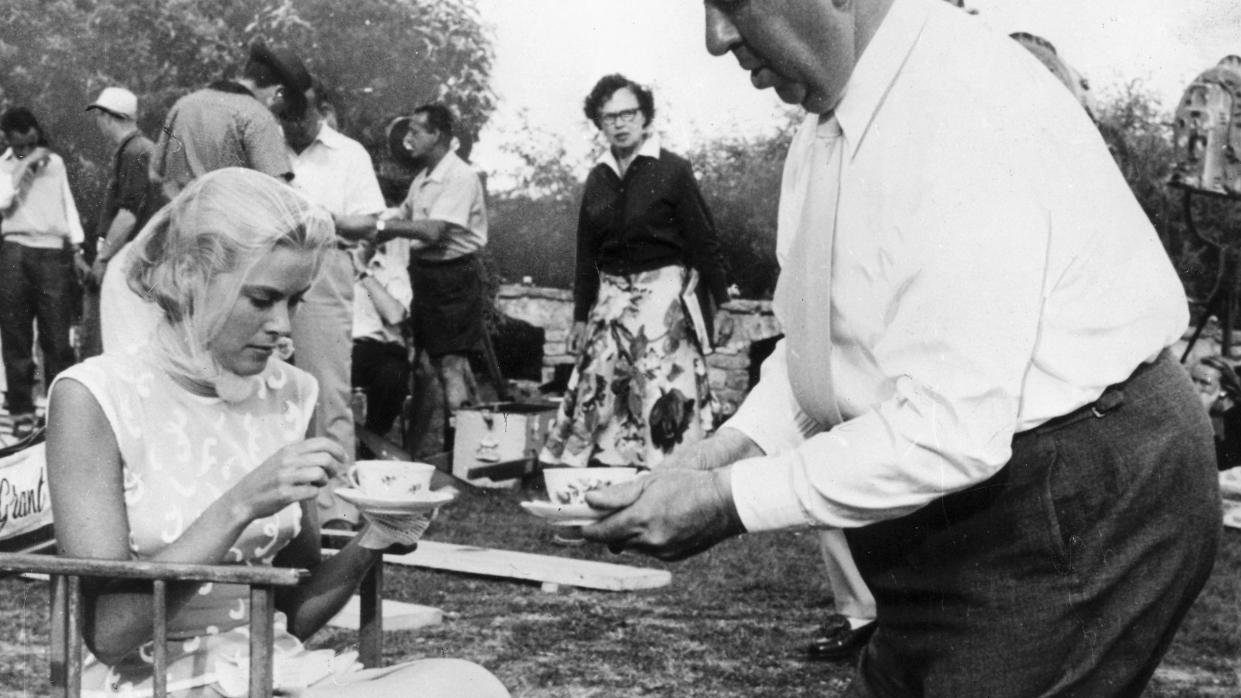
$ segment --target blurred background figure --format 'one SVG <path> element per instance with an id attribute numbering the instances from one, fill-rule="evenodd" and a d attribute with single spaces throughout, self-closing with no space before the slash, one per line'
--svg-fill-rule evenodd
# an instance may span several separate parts
<path id="1" fill-rule="evenodd" d="M 274 115 L 299 119 L 306 106 L 304 94 L 311 86 L 311 77 L 296 54 L 284 48 L 270 49 L 259 41 L 252 45 L 242 73 L 234 79 L 222 79 L 179 99 L 169 111 L 158 139 L 151 167 L 151 178 L 162 184 L 166 196 L 171 199 L 189 182 L 207 172 L 224 167 L 245 167 L 288 180 L 293 176 L 280 128 Z"/>
<path id="2" fill-rule="evenodd" d="M 1096 117 L 1096 109 L 1088 81 L 1061 57 L 1052 43 L 1042 37 L 1024 32 L 1016 32 L 1009 35 L 1024 47 L 1040 61 L 1070 92 L 1088 113 L 1093 121 Z"/>
<path id="3" fill-rule="evenodd" d="M 729 285 L 714 226 L 688 161 L 662 148 L 651 127 L 655 111 L 652 91 L 617 73 L 601 78 L 585 99 L 584 112 L 606 139 L 608 147 L 589 174 L 583 191 L 577 238 L 574 319 L 568 349 L 578 355 L 559 413 L 539 458 L 545 465 L 656 467 L 679 448 L 697 442 L 713 429 L 715 414 L 704 355 L 711 337 L 710 320 L 715 306 L 729 301 Z M 692 314 L 702 315 L 696 328 Z"/>
<path id="4" fill-rule="evenodd" d="M 322 110 L 331 100 L 323 84 L 311 79 L 312 86 L 303 95 L 304 106 L 300 111 L 283 110 L 280 119 L 294 176 L 292 186 L 332 216 L 337 238 L 333 247 L 326 255 L 322 270 L 304 298 L 291 326 L 295 364 L 318 379 L 320 390 L 311 434 L 330 438 L 343 447 L 351 464 L 356 453 L 353 413 L 350 406 L 352 334 L 354 295 L 354 269 L 349 250 L 354 239 L 364 234 L 358 223 L 369 223 L 373 216 L 384 210 L 384 201 L 369 153 L 361 144 L 329 126 Z M 325 491 L 321 498 L 320 522 L 342 521 L 352 525 L 358 522 L 356 508 Z"/>
<path id="5" fill-rule="evenodd" d="M 1237 409 L 1241 401 L 1241 380 L 1232 364 L 1218 354 L 1200 358 L 1188 371 L 1204 407 L 1210 416 L 1214 430 L 1219 470 L 1228 470 L 1241 464 L 1241 409 Z"/>
<path id="6" fill-rule="evenodd" d="M 452 443 L 454 415 L 461 407 L 478 403 L 478 389 L 469 358 L 484 342 L 484 270 L 479 257 L 488 242 L 488 219 L 483 181 L 475 170 L 452 149 L 456 118 L 444 104 L 425 104 L 412 111 L 403 139 L 404 150 L 421 166 L 400 206 L 373 221 L 371 228 L 378 244 L 400 237 L 409 241 L 409 271 L 413 288 L 411 326 L 417 353 L 416 370 L 423 374 L 422 357 L 429 359 L 436 383 L 444 398 L 445 445 Z M 415 442 L 426 432 L 416 425 L 429 425 L 434 402 L 431 395 L 414 395 Z M 417 453 L 419 442 L 408 447 Z"/>
<path id="7" fill-rule="evenodd" d="M 153 143 L 138 129 L 138 99 L 133 93 L 123 87 L 106 87 L 86 109 L 91 114 L 100 133 L 113 150 L 104 197 L 95 232 L 96 239 L 90 277 L 83 289 L 83 335 L 81 345 L 82 359 L 102 353 L 103 348 L 100 288 L 109 263 L 136 235 L 163 202 L 161 194 L 148 178 Z"/>
<path id="8" fill-rule="evenodd" d="M 411 365 L 403 332 L 413 295 L 408 270 L 408 246 L 405 240 L 395 239 L 376 248 L 372 243 L 362 242 L 353 251 L 354 291 L 352 377 L 353 387 L 364 389 L 366 397 L 365 429 L 380 435 L 388 434 L 400 412 L 408 393 Z"/>
<path id="9" fill-rule="evenodd" d="M 10 147 L 0 157 L 0 213 L 3 217 L 3 241 L 0 245 L 0 338 L 6 381 L 6 402 L 13 419 L 15 437 L 31 432 L 36 424 L 35 388 L 34 323 L 38 324 L 38 341 L 44 357 L 43 375 L 46 386 L 62 371 L 76 361 L 69 331 L 76 301 L 75 271 L 82 279 L 90 271 L 82 256 L 84 233 L 70 188 L 63 160 L 49 149 L 49 141 L 33 113 L 25 107 L 14 107 L 0 115 L 0 129 Z"/>

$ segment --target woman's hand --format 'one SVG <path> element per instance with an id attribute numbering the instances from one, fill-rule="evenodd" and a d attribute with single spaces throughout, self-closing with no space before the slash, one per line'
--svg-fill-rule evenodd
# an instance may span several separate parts
<path id="1" fill-rule="evenodd" d="M 572 326 L 568 340 L 568 352 L 571 354 L 576 354 L 582 350 L 584 344 L 586 332 L 586 323 L 583 321 L 575 321 Z"/>
<path id="2" fill-rule="evenodd" d="M 275 514 L 290 504 L 315 498 L 323 487 L 327 486 L 346 461 L 346 455 L 342 447 L 330 439 L 315 437 L 283 447 L 230 489 L 225 496 L 232 499 L 232 510 L 246 522 Z"/>

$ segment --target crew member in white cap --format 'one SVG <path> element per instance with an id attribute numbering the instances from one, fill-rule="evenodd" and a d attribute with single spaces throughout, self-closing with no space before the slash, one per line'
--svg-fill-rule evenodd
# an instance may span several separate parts
<path id="1" fill-rule="evenodd" d="M 82 353 L 84 358 L 102 353 L 104 344 L 101 324 L 112 332 L 118 331 L 123 322 L 113 307 L 100 308 L 100 288 L 110 261 L 142 228 L 162 202 L 162 197 L 149 180 L 148 173 L 153 144 L 137 126 L 138 100 L 133 93 L 122 87 L 106 87 L 86 109 L 92 115 L 99 130 L 113 150 L 104 201 L 96 227 L 95 255 L 90 277 L 84 292 Z M 101 322 L 101 312 L 108 318 Z"/>

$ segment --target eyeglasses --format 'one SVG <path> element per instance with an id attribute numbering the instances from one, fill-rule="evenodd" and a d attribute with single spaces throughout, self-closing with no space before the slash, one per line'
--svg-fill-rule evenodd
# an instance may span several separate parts
<path id="1" fill-rule="evenodd" d="M 609 126 L 615 126 L 621 124 L 630 124 L 636 121 L 641 113 L 640 108 L 635 108 L 616 112 L 599 114 L 599 119 L 601 123 Z"/>

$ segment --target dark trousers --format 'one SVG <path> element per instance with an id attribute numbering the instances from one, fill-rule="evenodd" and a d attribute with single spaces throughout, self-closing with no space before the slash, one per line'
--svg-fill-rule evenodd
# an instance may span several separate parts
<path id="1" fill-rule="evenodd" d="M 32 348 L 34 337 L 33 323 L 37 320 L 39 341 L 45 359 L 44 374 L 45 384 L 49 386 L 59 372 L 76 362 L 70 336 L 73 298 L 73 268 L 70 253 L 64 250 L 31 248 L 12 242 L 3 242 L 0 246 L 0 342 L 7 384 L 7 398 L 9 411 L 14 414 L 33 412 L 35 365 Z"/>
<path id="2" fill-rule="evenodd" d="M 406 349 L 403 345 L 364 339 L 353 342 L 352 365 L 352 385 L 366 389 L 367 399 L 367 413 L 365 425 L 368 430 L 381 435 L 386 434 L 391 428 L 402 407 L 409 390 L 410 370 Z"/>
<path id="3" fill-rule="evenodd" d="M 943 497 L 911 515 L 847 532 L 854 559 L 877 600 L 879 627 L 862 657 L 850 695 L 983 697 L 1048 696 L 1139 696 L 1167 649 L 1182 618 L 1210 575 L 1220 530 L 1219 499 L 1211 426 L 1184 371 L 1165 352 L 1156 363 L 1140 367 L 1128 381 L 1107 391 L 1094 405 L 1014 437 L 1012 460 L 992 478 L 968 490 Z"/>

